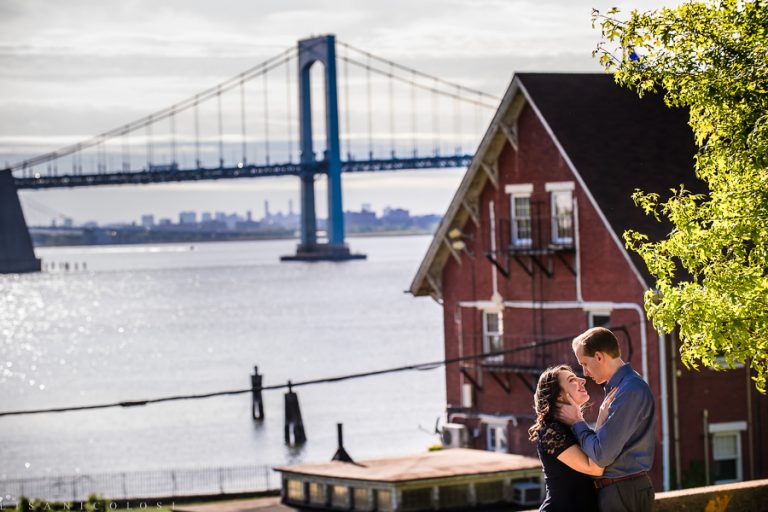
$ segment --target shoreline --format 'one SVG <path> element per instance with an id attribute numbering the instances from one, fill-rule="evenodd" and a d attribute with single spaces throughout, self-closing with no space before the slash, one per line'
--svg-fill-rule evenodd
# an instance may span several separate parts
<path id="1" fill-rule="evenodd" d="M 264 241 L 287 240 L 299 241 L 299 237 L 292 234 L 288 236 L 282 236 L 276 235 L 268 236 L 247 236 L 217 239 L 187 240 L 129 241 L 118 243 L 112 243 L 44 244 L 34 245 L 34 249 L 66 248 L 89 247 L 113 247 L 143 245 L 190 245 L 229 242 L 243 242 Z M 433 236 L 435 232 L 427 230 L 412 231 L 410 230 L 393 230 L 389 231 L 350 233 L 345 234 L 346 239 L 355 238 L 365 238 L 409 236 Z"/>

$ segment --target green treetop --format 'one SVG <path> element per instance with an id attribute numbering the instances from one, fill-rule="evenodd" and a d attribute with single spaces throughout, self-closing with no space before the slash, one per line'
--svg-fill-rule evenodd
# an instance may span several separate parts
<path id="1" fill-rule="evenodd" d="M 687 366 L 732 367 L 737 363 L 748 364 L 754 371 L 757 390 L 765 394 L 768 362 L 768 3 L 764 0 L 705 0 L 650 12 L 632 11 L 627 19 L 619 19 L 617 8 L 603 14 L 593 11 L 593 23 L 601 28 L 603 37 L 594 53 L 619 84 L 635 89 L 640 95 L 650 91 L 662 91 L 669 106 L 687 108 L 698 151 L 695 160 L 695 173 L 708 186 L 707 194 L 694 194 L 681 185 L 667 198 L 637 190 L 633 198 L 649 215 L 668 220 L 673 228 L 665 240 L 653 241 L 633 230 L 623 234 L 628 248 L 640 254 L 656 281 L 656 289 L 646 292 L 645 307 L 656 328 L 669 332 L 679 327 L 682 360 Z"/>

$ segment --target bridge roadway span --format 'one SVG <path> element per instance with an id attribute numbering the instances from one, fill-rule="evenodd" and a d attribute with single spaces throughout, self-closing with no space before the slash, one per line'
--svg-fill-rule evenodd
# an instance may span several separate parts
<path id="1" fill-rule="evenodd" d="M 327 164 L 324 160 L 311 164 L 288 163 L 267 165 L 244 165 L 232 167 L 129 171 L 92 174 L 40 175 L 15 177 L 16 189 L 32 189 L 63 188 L 120 185 L 139 185 L 157 183 L 278 176 L 299 176 L 305 173 L 317 174 L 326 172 Z M 445 156 L 359 160 L 350 160 L 342 162 L 342 172 L 359 172 L 390 171 L 412 169 L 431 169 L 465 167 L 471 162 L 472 155 Z"/>

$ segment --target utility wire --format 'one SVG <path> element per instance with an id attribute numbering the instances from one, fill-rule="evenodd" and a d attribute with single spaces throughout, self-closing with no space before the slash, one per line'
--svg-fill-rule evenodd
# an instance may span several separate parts
<path id="1" fill-rule="evenodd" d="M 575 336 L 566 336 L 539 342 L 535 341 L 504 350 L 470 355 L 379 370 L 349 374 L 340 376 L 322 378 L 276 385 L 222 391 L 200 394 L 180 395 L 150 399 L 127 401 L 92 405 L 54 408 L 11 411 L 0 412 L 0 417 L 9 416 L 102 409 L 117 407 L 132 407 L 172 401 L 201 399 L 222 396 L 230 396 L 262 391 L 286 389 L 318 384 L 339 382 L 353 379 L 406 371 L 415 370 L 427 371 L 449 364 L 519 352 L 572 340 Z M 638 322 L 635 322 L 612 328 L 616 330 L 625 330 Z"/>

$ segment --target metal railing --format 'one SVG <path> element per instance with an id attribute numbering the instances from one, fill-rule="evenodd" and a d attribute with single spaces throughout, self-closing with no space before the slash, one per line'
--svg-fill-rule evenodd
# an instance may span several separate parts
<path id="1" fill-rule="evenodd" d="M 234 467 L 208 467 L 143 471 L 63 475 L 8 479 L 0 479 L 0 503 L 4 507 L 15 504 L 21 495 L 31 499 L 44 499 L 48 501 L 85 501 L 92 492 L 107 499 L 166 498 L 189 496 L 229 494 L 255 492 L 279 489 L 281 476 L 268 465 L 254 465 Z"/>

